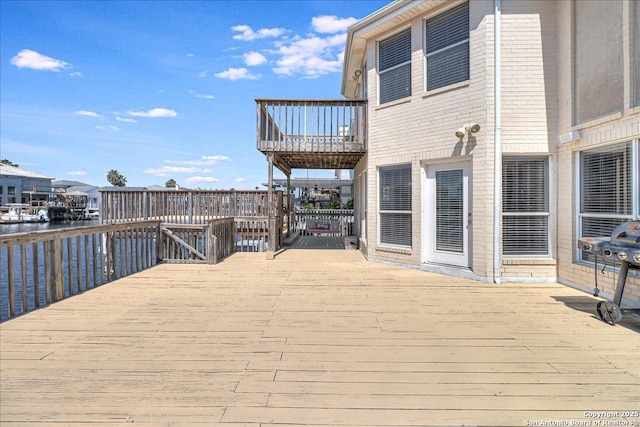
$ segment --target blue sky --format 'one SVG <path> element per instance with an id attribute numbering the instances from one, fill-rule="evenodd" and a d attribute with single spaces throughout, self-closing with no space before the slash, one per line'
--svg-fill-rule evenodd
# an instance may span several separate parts
<path id="1" fill-rule="evenodd" d="M 114 168 L 127 178 L 127 186 L 163 185 L 170 177 L 184 187 L 210 189 L 252 189 L 267 181 L 266 157 L 255 149 L 255 98 L 339 98 L 346 27 L 390 2 L 386 1 L 48 1 L 0 0 L 0 157 L 19 164 L 23 168 L 62 180 L 76 180 L 99 186 L 107 186 L 106 173 Z M 309 176 L 333 176 L 330 171 L 309 171 Z M 307 171 L 296 170 L 293 176 L 306 176 Z"/>

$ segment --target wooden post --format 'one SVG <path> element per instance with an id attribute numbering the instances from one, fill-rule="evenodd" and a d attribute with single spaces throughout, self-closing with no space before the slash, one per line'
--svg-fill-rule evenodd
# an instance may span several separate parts
<path id="1" fill-rule="evenodd" d="M 293 208 L 291 202 L 291 179 L 290 181 L 291 175 L 287 173 L 287 184 L 286 188 L 287 194 L 287 208 L 288 206 L 287 215 L 287 238 L 290 237 L 291 233 L 292 221 L 292 216 Z"/>
<path id="2" fill-rule="evenodd" d="M 273 180 L 274 152 L 267 153 L 268 167 L 268 204 L 267 208 L 268 214 L 268 244 L 266 254 L 266 260 L 273 260 L 275 256 L 276 225 L 274 207 Z"/>
<path id="3" fill-rule="evenodd" d="M 53 268 L 51 269 L 53 277 L 52 276 L 51 284 L 54 288 L 53 295 L 54 302 L 64 299 L 64 277 L 62 245 L 60 234 L 56 233 L 53 239 L 53 243 L 51 246 L 51 255 Z"/>
<path id="4" fill-rule="evenodd" d="M 7 254 L 8 258 L 7 262 L 8 270 L 8 282 L 9 290 L 8 288 L 9 306 L 9 313 L 10 317 L 15 316 L 15 294 L 14 271 L 14 261 L 13 246 L 7 246 Z"/>
<path id="5" fill-rule="evenodd" d="M 21 269 L 22 295 L 21 299 L 22 305 L 22 313 L 26 313 L 28 310 L 28 298 L 27 275 L 27 259 L 26 243 L 20 244 L 21 254 Z"/>
<path id="6" fill-rule="evenodd" d="M 156 228 L 156 265 L 161 263 L 163 258 L 163 252 L 162 254 L 163 248 L 163 241 L 162 243 L 163 236 L 160 225 L 159 224 Z"/>
<path id="7" fill-rule="evenodd" d="M 214 234 L 214 227 L 213 223 L 209 223 L 207 230 L 207 245 L 208 243 L 207 252 L 207 264 L 216 264 L 218 260 L 217 247 L 217 238 Z"/>

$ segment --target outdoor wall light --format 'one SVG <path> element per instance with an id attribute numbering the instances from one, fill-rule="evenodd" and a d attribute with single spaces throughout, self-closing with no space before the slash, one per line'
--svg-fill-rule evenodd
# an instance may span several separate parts
<path id="1" fill-rule="evenodd" d="M 355 71 L 353 76 L 352 77 L 352 78 L 354 81 L 358 79 L 361 76 L 362 72 L 362 71 L 358 69 L 358 70 Z"/>
<path id="2" fill-rule="evenodd" d="M 467 132 L 474 133 L 478 132 L 480 129 L 480 125 L 476 123 L 468 123 L 470 124 L 466 124 L 462 127 L 457 130 L 456 129 L 455 136 L 458 138 L 463 138 Z"/>

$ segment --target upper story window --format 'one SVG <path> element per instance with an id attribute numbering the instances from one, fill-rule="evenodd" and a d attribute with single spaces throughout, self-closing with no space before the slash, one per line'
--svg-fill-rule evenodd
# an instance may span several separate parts
<path id="1" fill-rule="evenodd" d="M 469 3 L 465 2 L 445 12 L 426 21 L 425 42 L 426 68 L 426 90 L 429 91 L 460 82 L 469 80 Z"/>
<path id="2" fill-rule="evenodd" d="M 574 73 L 573 77 L 574 93 L 574 103 L 573 116 L 574 124 L 578 125 L 622 110 L 624 101 L 623 26 L 623 2 L 619 1 L 612 2 L 606 1 L 575 1 L 573 6 L 574 14 L 574 32 L 573 36 L 574 58 Z"/>
<path id="3" fill-rule="evenodd" d="M 409 28 L 401 32 L 379 42 L 378 48 L 379 60 L 378 66 L 379 74 L 379 103 L 382 104 L 410 96 L 411 94 L 411 29 Z"/>

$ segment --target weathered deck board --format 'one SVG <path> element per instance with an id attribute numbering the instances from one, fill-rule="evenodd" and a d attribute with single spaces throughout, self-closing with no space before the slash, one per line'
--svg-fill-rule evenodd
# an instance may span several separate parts
<path id="1" fill-rule="evenodd" d="M 614 328 L 594 318 L 595 298 L 558 284 L 492 285 L 366 262 L 357 251 L 287 250 L 268 262 L 262 254 L 238 253 L 215 265 L 161 265 L 15 319 L 0 325 L 0 425 L 120 425 L 129 423 L 165 426 L 225 425 L 231 427 L 255 427 L 268 425 L 367 426 L 526 425 L 526 421 L 589 421 L 584 411 L 640 410 L 640 324 L 630 318 Z"/>

